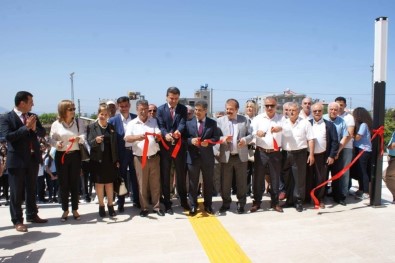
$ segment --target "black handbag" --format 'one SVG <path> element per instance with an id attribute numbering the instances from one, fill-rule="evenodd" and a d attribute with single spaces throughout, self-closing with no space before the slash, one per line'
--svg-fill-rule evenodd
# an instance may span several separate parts
<path id="1" fill-rule="evenodd" d="M 79 146 L 81 157 L 81 161 L 89 161 L 90 159 L 90 154 L 85 144 L 79 144 Z M 76 123 L 78 132 L 79 134 L 79 122 L 78 118 L 76 118 Z"/>

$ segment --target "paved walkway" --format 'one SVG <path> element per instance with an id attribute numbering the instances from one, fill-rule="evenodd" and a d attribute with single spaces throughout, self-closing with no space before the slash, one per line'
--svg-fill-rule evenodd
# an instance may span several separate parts
<path id="1" fill-rule="evenodd" d="M 206 253 L 207 247 L 201 244 L 201 235 L 211 234 L 210 243 L 217 246 L 219 232 L 204 233 L 205 226 L 199 225 L 203 230 L 195 232 L 193 224 L 203 223 L 205 215 L 199 214 L 191 221 L 175 200 L 175 214 L 161 217 L 151 213 L 146 219 L 139 216 L 139 210 L 132 207 L 130 201 L 126 205 L 125 213 L 112 218 L 99 219 L 98 214 L 98 205 L 94 203 L 81 203 L 79 211 L 82 217 L 81 221 L 75 221 L 70 215 L 67 222 L 61 223 L 59 219 L 62 212 L 59 204 L 47 204 L 39 206 L 39 215 L 50 220 L 47 224 L 29 224 L 29 233 L 16 232 L 9 219 L 9 207 L 0 206 L 0 262 L 155 262 L 206 262 L 215 261 Z M 395 205 L 391 204 L 392 197 L 383 183 L 382 206 L 373 208 L 367 205 L 369 201 L 356 200 L 352 195 L 347 198 L 347 206 L 336 205 L 327 200 L 327 208 L 316 211 L 311 205 L 301 214 L 292 208 L 285 209 L 283 214 L 269 210 L 269 197 L 265 195 L 263 205 L 264 209 L 252 214 L 248 213 L 241 215 L 236 214 L 234 202 L 228 214 L 215 217 L 247 257 L 234 257 L 234 262 L 359 262 L 395 262 Z M 219 255 L 226 255 L 232 248 L 225 243 L 217 248 Z M 220 197 L 215 197 L 213 207 L 217 212 L 221 204 Z M 247 207 L 249 210 L 252 201 L 249 197 Z M 232 262 L 217 259 L 217 262 Z"/>

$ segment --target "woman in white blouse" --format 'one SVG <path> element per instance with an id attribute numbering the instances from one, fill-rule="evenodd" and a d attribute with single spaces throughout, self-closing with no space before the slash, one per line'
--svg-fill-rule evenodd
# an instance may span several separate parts
<path id="1" fill-rule="evenodd" d="M 58 119 L 52 124 L 50 134 L 50 141 L 52 146 L 56 148 L 55 161 L 58 177 L 60 190 L 60 194 L 63 213 L 61 217 L 62 222 L 66 222 L 69 212 L 68 204 L 69 200 L 69 193 L 71 196 L 72 213 L 75 220 L 80 220 L 80 216 L 78 212 L 79 190 L 79 185 L 81 166 L 81 156 L 78 143 L 82 144 L 85 142 L 86 126 L 79 120 L 75 118 L 75 106 L 73 102 L 69 100 L 62 100 L 58 105 Z"/>

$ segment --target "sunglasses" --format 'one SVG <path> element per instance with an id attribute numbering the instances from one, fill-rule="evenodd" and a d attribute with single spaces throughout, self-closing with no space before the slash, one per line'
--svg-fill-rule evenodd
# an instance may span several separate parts
<path id="1" fill-rule="evenodd" d="M 321 110 L 313 110 L 314 113 L 321 113 L 323 111 Z"/>
<path id="2" fill-rule="evenodd" d="M 150 110 L 147 112 L 157 112 L 157 110 Z"/>
<path id="3" fill-rule="evenodd" d="M 67 110 L 71 112 L 76 110 L 76 108 L 68 108 Z"/>
<path id="4" fill-rule="evenodd" d="M 271 105 L 265 105 L 266 108 L 274 108 L 277 106 L 275 105 L 269 104 Z"/>

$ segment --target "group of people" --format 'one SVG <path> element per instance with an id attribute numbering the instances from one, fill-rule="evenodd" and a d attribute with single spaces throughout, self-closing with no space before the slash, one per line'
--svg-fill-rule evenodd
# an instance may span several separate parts
<path id="1" fill-rule="evenodd" d="M 79 206 L 81 163 L 81 147 L 90 147 L 90 164 L 99 204 L 99 217 L 107 216 L 103 196 L 107 196 L 107 209 L 109 216 L 115 216 L 114 202 L 115 192 L 114 183 L 120 177 L 131 182 L 131 196 L 134 206 L 141 209 L 140 216 L 145 217 L 150 213 L 150 208 L 160 216 L 174 213 L 171 193 L 174 179 L 181 207 L 194 217 L 198 211 L 198 199 L 201 190 L 204 201 L 204 213 L 213 214 L 212 198 L 218 191 L 221 195 L 222 204 L 218 212 L 224 215 L 232 206 L 232 189 L 236 195 L 236 213 L 245 213 L 248 191 L 252 191 L 253 203 L 249 210 L 252 214 L 261 208 L 263 194 L 268 182 L 272 210 L 282 213 L 284 207 L 294 207 L 299 213 L 304 210 L 303 204 L 310 201 L 310 190 L 327 180 L 329 173 L 333 175 L 343 170 L 352 160 L 353 154 L 364 151 L 355 167 L 360 185 L 355 197 L 362 199 L 369 198 L 372 120 L 368 110 L 356 107 L 352 115 L 346 111 L 346 98 L 338 97 L 328 107 L 328 114 L 324 114 L 324 106 L 320 103 L 312 104 L 312 99 L 307 97 L 302 101 L 301 109 L 296 102 L 288 102 L 283 105 L 283 114 L 279 114 L 276 97 L 267 97 L 264 101 L 265 111 L 257 116 L 257 102 L 250 100 L 246 102 L 245 116 L 239 113 L 240 107 L 239 102 L 232 98 L 226 101 L 224 114 L 215 119 L 208 116 L 208 106 L 206 101 L 197 101 L 192 109 L 179 103 L 180 91 L 177 87 L 169 87 L 166 92 L 166 103 L 158 107 L 145 100 L 137 100 L 136 105 L 136 115 L 131 113 L 129 97 L 121 97 L 115 102 L 99 104 L 96 121 L 87 126 L 75 114 L 75 104 L 69 100 L 61 100 L 58 105 L 58 119 L 52 124 L 48 139 L 53 149 L 53 163 L 59 185 L 59 194 L 62 211 L 60 221 L 68 221 L 70 197 L 72 217 L 80 221 Z M 10 188 L 10 209 L 11 219 L 17 231 L 26 232 L 22 210 L 22 201 L 26 203 L 26 222 L 44 223 L 48 221 L 39 217 L 36 202 L 36 181 L 40 164 L 51 167 L 43 161 L 38 138 L 45 136 L 45 131 L 36 115 L 32 113 L 33 94 L 21 90 L 15 97 L 15 108 L 1 117 L 0 130 L 8 145 L 6 163 Z M 324 196 L 332 195 L 335 202 L 345 206 L 351 180 L 348 169 L 339 180 L 332 182 L 331 189 L 323 187 L 315 191 L 321 208 L 325 208 Z M 125 195 L 117 195 L 118 213 L 124 213 Z"/>

